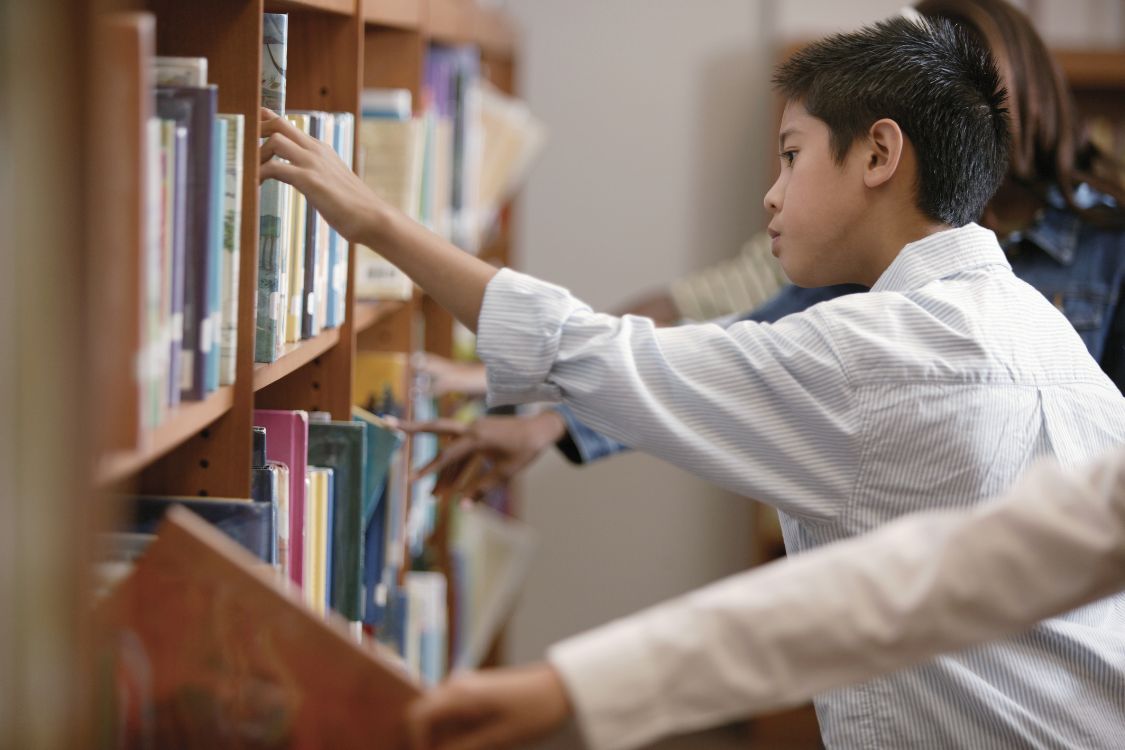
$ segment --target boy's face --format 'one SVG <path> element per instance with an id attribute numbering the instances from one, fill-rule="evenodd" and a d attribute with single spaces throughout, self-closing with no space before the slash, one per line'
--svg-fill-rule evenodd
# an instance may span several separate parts
<path id="1" fill-rule="evenodd" d="M 864 225 L 862 221 L 865 198 L 862 149 L 851 148 L 843 164 L 835 162 L 830 143 L 830 131 L 824 122 L 809 114 L 801 102 L 789 101 L 783 114 L 779 131 L 781 170 L 777 180 L 764 197 L 764 205 L 772 217 L 769 226 L 773 253 L 790 279 L 799 286 L 812 287 L 856 281 L 857 254 L 863 247 Z"/>

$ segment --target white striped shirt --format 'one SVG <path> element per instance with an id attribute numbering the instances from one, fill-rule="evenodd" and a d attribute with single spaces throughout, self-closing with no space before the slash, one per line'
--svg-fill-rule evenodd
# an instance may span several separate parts
<path id="1" fill-rule="evenodd" d="M 781 509 L 787 549 L 791 554 L 867 531 L 903 514 L 925 509 L 965 507 L 1000 493 L 1036 458 L 1053 455 L 1062 466 L 1076 466 L 1125 440 L 1125 400 L 1090 357 L 1074 329 L 1037 291 L 1014 276 L 993 234 L 975 224 L 931 236 L 906 246 L 869 292 L 832 300 L 771 324 L 747 323 L 656 329 L 647 319 L 598 315 L 563 289 L 505 270 L 490 282 L 480 316 L 478 350 L 488 369 L 492 404 L 564 399 L 585 423 L 618 440 Z M 828 747 L 1125 748 L 1125 599 L 1117 596 L 1043 623 L 1023 635 L 819 697 L 815 703 Z"/>

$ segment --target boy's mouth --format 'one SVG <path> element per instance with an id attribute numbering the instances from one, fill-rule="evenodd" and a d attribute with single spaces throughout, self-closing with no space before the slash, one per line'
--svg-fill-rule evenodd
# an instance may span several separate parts
<path id="1" fill-rule="evenodd" d="M 768 227 L 767 231 L 771 241 L 771 252 L 776 258 L 779 254 L 779 240 L 781 233 L 773 229 Z"/>

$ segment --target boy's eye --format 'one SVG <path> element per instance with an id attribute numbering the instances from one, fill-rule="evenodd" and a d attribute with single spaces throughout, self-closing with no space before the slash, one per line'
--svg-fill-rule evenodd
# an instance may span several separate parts
<path id="1" fill-rule="evenodd" d="M 787 166 L 792 167 L 795 159 L 796 151 L 794 150 L 786 150 L 788 151 L 781 152 L 779 156 L 783 163 Z"/>

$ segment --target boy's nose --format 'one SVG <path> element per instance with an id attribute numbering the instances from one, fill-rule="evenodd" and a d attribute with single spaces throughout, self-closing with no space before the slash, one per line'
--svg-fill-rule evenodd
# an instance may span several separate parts
<path id="1" fill-rule="evenodd" d="M 767 192 L 764 197 L 763 202 L 764 208 L 772 215 L 776 215 L 780 210 L 780 192 L 778 182 L 775 182 Z"/>

